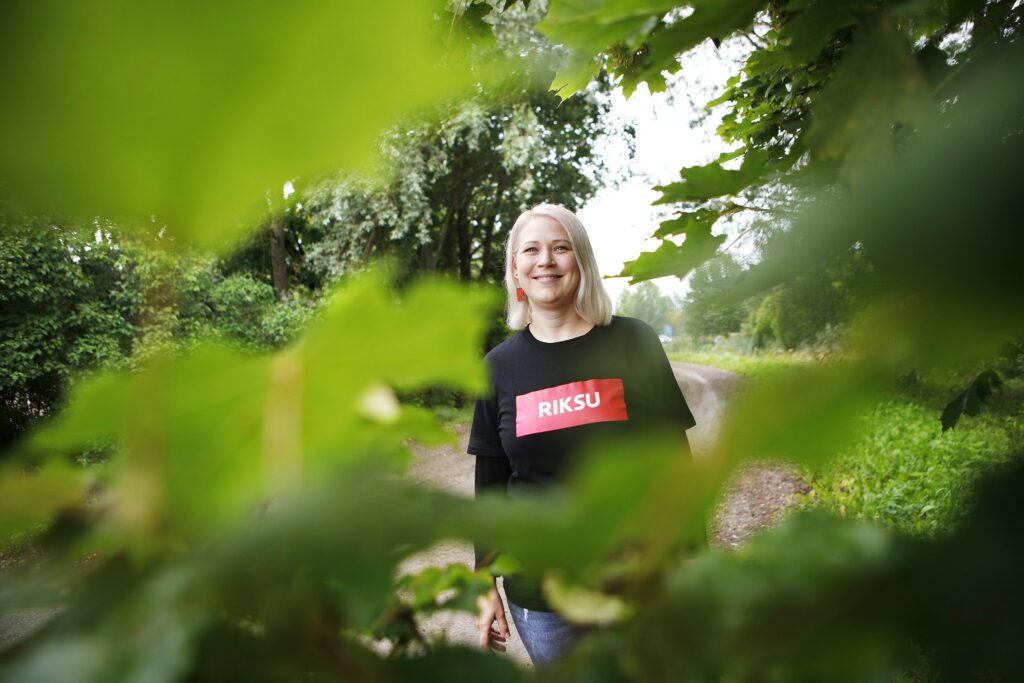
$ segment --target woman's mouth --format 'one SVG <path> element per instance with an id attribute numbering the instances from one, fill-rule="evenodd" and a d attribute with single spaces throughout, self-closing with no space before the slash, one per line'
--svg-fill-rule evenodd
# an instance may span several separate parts
<path id="1" fill-rule="evenodd" d="M 542 282 L 554 281 L 561 278 L 561 275 L 545 275 L 541 276 L 536 276 L 532 279 Z"/>

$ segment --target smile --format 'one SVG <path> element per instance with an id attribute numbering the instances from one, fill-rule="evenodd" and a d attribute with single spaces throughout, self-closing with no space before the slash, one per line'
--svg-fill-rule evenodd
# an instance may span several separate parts
<path id="1" fill-rule="evenodd" d="M 535 280 L 542 281 L 553 281 L 561 278 L 561 275 L 546 275 L 542 276 L 536 276 L 532 278 Z"/>

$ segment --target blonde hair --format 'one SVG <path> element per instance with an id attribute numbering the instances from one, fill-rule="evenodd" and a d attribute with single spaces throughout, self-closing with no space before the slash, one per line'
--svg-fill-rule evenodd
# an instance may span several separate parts
<path id="1" fill-rule="evenodd" d="M 576 312 L 584 320 L 598 326 L 609 325 L 612 317 L 612 302 L 603 285 L 589 238 L 583 224 L 574 213 L 560 205 L 541 203 L 524 212 L 518 217 L 510 231 L 506 245 L 505 282 L 507 293 L 507 322 L 510 329 L 519 330 L 531 322 L 529 300 L 517 301 L 515 281 L 513 275 L 513 262 L 520 233 L 528 221 L 539 216 L 545 216 L 553 219 L 563 226 L 567 232 L 580 273 L 580 280 L 575 301 Z"/>

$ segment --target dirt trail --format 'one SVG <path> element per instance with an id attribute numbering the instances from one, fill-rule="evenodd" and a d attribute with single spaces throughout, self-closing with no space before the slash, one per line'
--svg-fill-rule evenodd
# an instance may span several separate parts
<path id="1" fill-rule="evenodd" d="M 758 530 L 772 524 L 792 502 L 795 494 L 806 491 L 806 486 L 795 472 L 783 465 L 770 463 L 744 467 L 731 483 L 711 525 L 711 543 L 720 547 L 735 547 Z M 709 367 L 673 361 L 672 368 L 697 422 L 697 426 L 687 432 L 696 458 L 707 452 L 719 434 L 724 406 L 742 381 L 736 374 Z M 407 476 L 417 482 L 464 496 L 473 496 L 474 458 L 465 453 L 468 437 L 468 426 L 458 429 L 459 443 L 457 448 L 417 449 L 417 456 Z M 451 643 L 474 644 L 477 637 L 473 617 L 467 614 L 451 612 L 436 615 L 422 624 L 428 636 L 443 636 Z M 402 572 L 413 572 L 428 567 L 458 562 L 472 564 L 472 547 L 469 543 L 445 542 L 411 558 L 403 565 Z M 518 662 L 529 667 L 529 659 L 511 623 L 513 633 L 507 652 Z"/>

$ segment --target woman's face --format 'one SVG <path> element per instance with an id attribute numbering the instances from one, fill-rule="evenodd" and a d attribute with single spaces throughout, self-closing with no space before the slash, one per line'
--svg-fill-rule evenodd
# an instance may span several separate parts
<path id="1" fill-rule="evenodd" d="M 580 270 L 567 231 L 558 221 L 547 216 L 535 216 L 525 224 L 519 234 L 513 262 L 513 276 L 524 291 L 532 306 L 548 308 L 568 308 L 575 305 L 575 298 L 580 282 Z"/>

